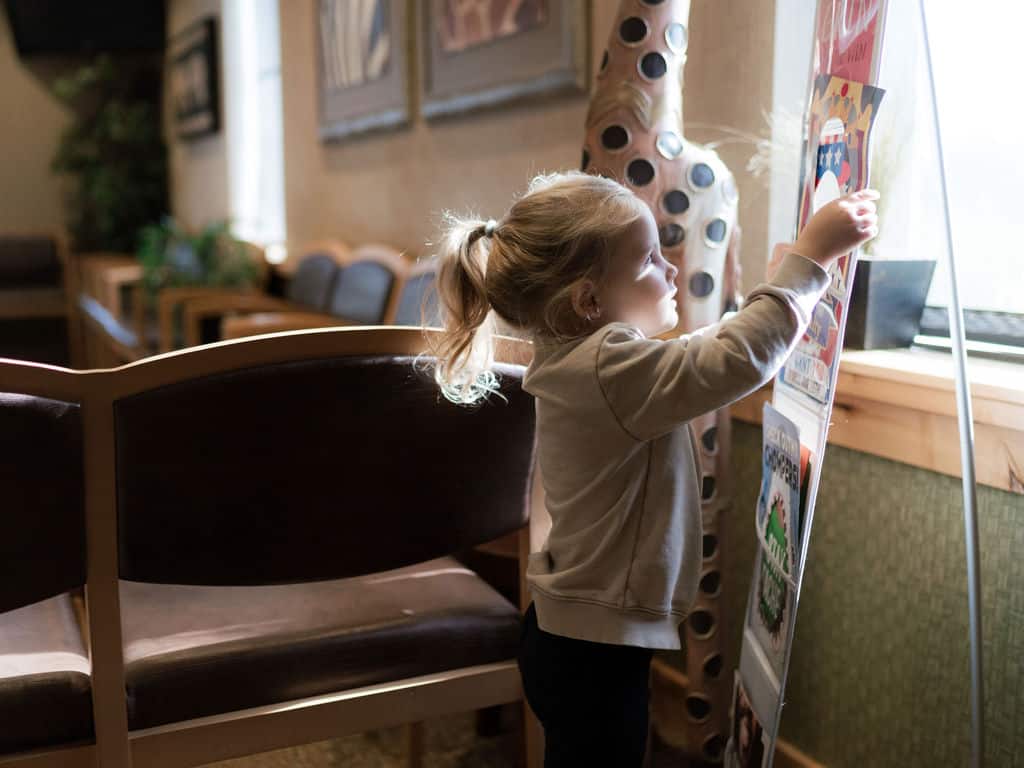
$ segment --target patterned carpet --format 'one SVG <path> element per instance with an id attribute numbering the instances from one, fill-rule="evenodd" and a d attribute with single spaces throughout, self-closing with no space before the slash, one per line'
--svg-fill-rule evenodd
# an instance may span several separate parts
<path id="1" fill-rule="evenodd" d="M 479 736 L 476 731 L 474 713 L 459 714 L 427 721 L 425 725 L 425 739 L 424 768 L 512 768 L 517 765 L 520 737 L 518 707 L 502 708 L 499 732 L 493 736 Z M 405 751 L 405 729 L 400 727 L 380 730 L 213 764 L 218 768 L 403 768 L 407 765 Z"/>
<path id="2" fill-rule="evenodd" d="M 521 735 L 519 706 L 512 705 L 502 708 L 488 730 L 496 731 L 494 735 L 478 735 L 475 713 L 457 714 L 425 722 L 425 737 L 424 768 L 519 768 L 520 741 Z M 211 764 L 206 768 L 405 768 L 407 764 L 405 749 L 405 729 L 400 727 L 378 730 L 327 741 Z M 699 763 L 690 763 L 655 736 L 648 751 L 646 768 L 712 768 Z"/>

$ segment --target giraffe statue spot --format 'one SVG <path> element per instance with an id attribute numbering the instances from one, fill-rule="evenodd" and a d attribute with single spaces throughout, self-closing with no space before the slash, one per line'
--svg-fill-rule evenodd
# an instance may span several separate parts
<path id="1" fill-rule="evenodd" d="M 701 592 L 707 595 L 714 595 L 718 593 L 721 581 L 720 572 L 713 570 L 705 574 L 701 579 L 699 584 L 699 588 Z"/>
<path id="2" fill-rule="evenodd" d="M 681 137 L 673 131 L 661 131 L 656 138 L 656 147 L 659 153 L 666 159 L 674 159 L 682 153 L 683 149 L 683 142 Z"/>
<path id="3" fill-rule="evenodd" d="M 704 475 L 702 482 L 702 500 L 705 501 L 709 500 L 714 496 L 716 488 L 716 483 L 714 475 Z"/>
<path id="4" fill-rule="evenodd" d="M 619 29 L 620 38 L 628 45 L 635 45 L 643 41 L 647 37 L 648 29 L 646 22 L 641 17 L 629 17 L 622 22 Z"/>
<path id="5" fill-rule="evenodd" d="M 697 637 L 701 638 L 709 636 L 713 630 L 715 625 L 713 616 L 707 610 L 696 610 L 690 614 L 689 621 L 691 628 Z"/>
<path id="6" fill-rule="evenodd" d="M 715 654 L 711 656 L 704 662 L 703 669 L 706 676 L 712 679 L 717 679 L 722 671 L 723 663 L 722 656 L 719 654 Z"/>
<path id="7" fill-rule="evenodd" d="M 720 218 L 716 218 L 709 222 L 705 229 L 705 234 L 708 241 L 717 244 L 723 242 L 727 228 L 726 222 Z"/>
<path id="8" fill-rule="evenodd" d="M 713 426 L 703 432 L 701 439 L 702 447 L 709 453 L 714 453 L 717 448 L 717 427 Z"/>
<path id="9" fill-rule="evenodd" d="M 627 145 L 629 140 L 629 135 L 625 128 L 620 125 L 613 125 L 606 128 L 601 135 L 601 142 L 604 147 L 609 150 L 616 150 L 621 149 Z"/>
<path id="10" fill-rule="evenodd" d="M 679 53 L 683 51 L 687 48 L 688 40 L 688 35 L 686 27 L 682 24 L 677 22 L 669 25 L 665 31 L 665 40 L 670 49 L 675 53 Z"/>
<path id="11" fill-rule="evenodd" d="M 689 199 L 683 191 L 679 190 L 671 190 L 663 196 L 663 203 L 666 210 L 672 214 L 683 214 L 689 207 Z"/>
<path id="12" fill-rule="evenodd" d="M 667 71 L 667 63 L 663 55 L 657 52 L 652 52 L 643 56 L 640 62 L 640 71 L 648 79 L 655 80 L 664 76 Z"/>
<path id="13" fill-rule="evenodd" d="M 662 247 L 667 248 L 676 246 L 683 242 L 685 235 L 685 231 L 682 226 L 676 223 L 668 223 L 663 225 L 659 229 L 659 237 Z"/>
<path id="14" fill-rule="evenodd" d="M 690 718 L 698 722 L 705 720 L 710 715 L 711 709 L 711 704 L 705 697 L 692 694 L 685 699 L 685 705 Z"/>
<path id="15" fill-rule="evenodd" d="M 627 177 L 633 186 L 645 186 L 651 182 L 655 175 L 655 170 L 653 165 L 648 161 L 644 159 L 637 159 L 630 162 L 627 168 Z"/>
<path id="16" fill-rule="evenodd" d="M 695 188 L 702 189 L 708 188 L 714 183 L 715 177 L 714 173 L 710 166 L 705 163 L 697 163 L 690 168 L 689 177 L 691 183 Z"/>
<path id="17" fill-rule="evenodd" d="M 694 274 L 690 279 L 689 284 L 690 294 L 697 298 L 704 298 L 708 296 L 713 292 L 714 286 L 714 278 L 707 272 L 702 271 Z"/>
<path id="18" fill-rule="evenodd" d="M 702 542 L 702 553 L 704 558 L 707 559 L 711 557 L 716 553 L 718 544 L 717 537 L 712 534 L 704 534 Z"/>
<path id="19" fill-rule="evenodd" d="M 718 734 L 713 734 L 707 738 L 702 746 L 702 753 L 707 760 L 714 762 L 718 762 L 722 757 L 724 749 L 723 744 L 723 738 Z"/>

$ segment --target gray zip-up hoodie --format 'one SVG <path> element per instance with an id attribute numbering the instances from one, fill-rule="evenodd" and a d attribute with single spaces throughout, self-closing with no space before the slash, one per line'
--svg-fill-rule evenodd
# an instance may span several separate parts
<path id="1" fill-rule="evenodd" d="M 695 600 L 700 571 L 702 532 L 698 452 L 689 420 L 734 402 L 771 380 L 803 333 L 813 309 L 830 281 L 827 272 L 808 259 L 790 252 L 771 281 L 752 290 L 739 313 L 715 325 L 669 341 L 648 338 L 626 323 L 610 323 L 588 337 L 561 344 L 535 340 L 535 356 L 525 375 L 524 389 L 536 397 L 539 462 L 552 526 L 543 548 L 530 556 L 527 574 L 541 629 L 554 634 L 597 642 L 669 649 L 680 648 L 678 629 Z"/>

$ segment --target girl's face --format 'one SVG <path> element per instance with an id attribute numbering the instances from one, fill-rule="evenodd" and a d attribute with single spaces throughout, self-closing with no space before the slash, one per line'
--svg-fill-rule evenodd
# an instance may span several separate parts
<path id="1" fill-rule="evenodd" d="M 675 328 L 678 322 L 675 280 L 678 269 L 662 256 L 657 228 L 651 212 L 644 205 L 642 215 L 612 242 L 610 259 L 605 276 L 593 293 L 599 315 L 595 320 L 602 325 L 609 322 L 626 322 L 638 327 L 648 338 Z"/>

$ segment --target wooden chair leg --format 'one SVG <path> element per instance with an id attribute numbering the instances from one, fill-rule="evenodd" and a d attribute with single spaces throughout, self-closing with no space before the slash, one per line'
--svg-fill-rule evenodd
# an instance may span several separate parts
<path id="1" fill-rule="evenodd" d="M 526 768 L 542 768 L 544 761 L 544 738 L 543 729 L 539 721 L 524 698 L 522 703 L 523 713 L 523 744 L 524 758 L 523 762 Z"/>
<path id="2" fill-rule="evenodd" d="M 424 724 L 421 720 L 420 722 L 411 723 L 406 726 L 407 762 L 408 768 L 422 768 L 424 756 L 425 738 L 425 729 Z"/>

